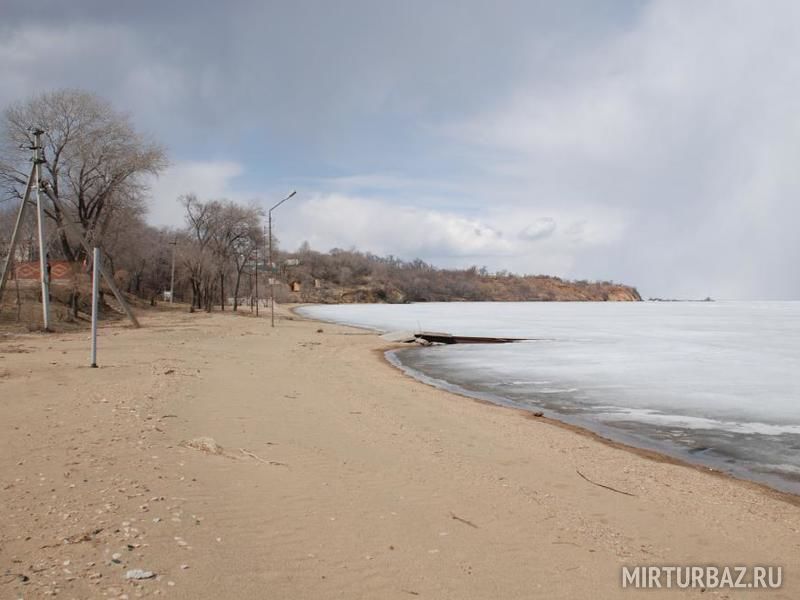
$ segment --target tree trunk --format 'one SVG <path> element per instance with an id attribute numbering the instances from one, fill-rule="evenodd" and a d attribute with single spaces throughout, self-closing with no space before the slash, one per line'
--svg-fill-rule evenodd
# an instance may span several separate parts
<path id="1" fill-rule="evenodd" d="M 224 283 L 224 274 L 220 272 L 220 302 L 221 310 L 223 311 L 225 310 L 225 306 Z"/>
<path id="2" fill-rule="evenodd" d="M 210 313 L 212 310 L 212 299 L 213 291 L 210 280 L 205 289 L 204 294 L 205 310 Z"/>
<path id="3" fill-rule="evenodd" d="M 200 292 L 198 283 L 196 279 L 193 277 L 190 281 L 191 285 L 192 295 L 192 300 L 191 305 L 192 309 L 196 308 L 200 308 Z"/>
<path id="4" fill-rule="evenodd" d="M 17 310 L 16 321 L 20 323 L 21 317 L 21 312 L 22 306 L 20 294 L 19 282 L 19 278 L 15 276 L 16 299 L 16 304 Z"/>
<path id="5" fill-rule="evenodd" d="M 72 249 L 65 233 L 64 229 L 59 229 L 59 239 L 65 259 L 72 263 L 76 262 L 76 256 Z"/>
<path id="6" fill-rule="evenodd" d="M 241 270 L 237 270 L 237 273 L 234 294 L 234 299 L 233 310 L 237 312 L 238 305 L 238 301 L 240 286 L 241 274 Z"/>
<path id="7" fill-rule="evenodd" d="M 70 302 L 72 313 L 73 319 L 78 320 L 79 304 L 79 295 L 77 289 L 73 289 L 70 298 Z"/>

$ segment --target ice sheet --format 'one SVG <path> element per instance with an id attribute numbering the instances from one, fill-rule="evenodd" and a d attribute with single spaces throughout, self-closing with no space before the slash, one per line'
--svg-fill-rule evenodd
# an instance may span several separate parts
<path id="1" fill-rule="evenodd" d="M 466 391 L 527 407 L 542 408 L 616 431 L 643 444 L 667 444 L 674 449 L 725 461 L 733 471 L 756 458 L 747 475 L 753 476 L 753 469 L 800 473 L 800 302 L 650 302 L 642 303 L 437 303 L 402 305 L 337 305 L 306 307 L 303 311 L 316 318 L 384 330 L 434 330 L 463 335 L 529 337 L 533 341 L 500 345 L 459 345 L 405 350 L 396 354 L 401 362 L 431 378 L 455 385 Z"/>

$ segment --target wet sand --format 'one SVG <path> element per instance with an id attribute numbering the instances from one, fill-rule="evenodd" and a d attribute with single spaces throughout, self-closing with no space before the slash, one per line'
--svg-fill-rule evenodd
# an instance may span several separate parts
<path id="1" fill-rule="evenodd" d="M 434 387 L 474 400 L 522 411 L 523 416 L 541 418 L 555 425 L 564 427 L 616 447 L 620 447 L 658 461 L 669 461 L 722 477 L 733 477 L 760 487 L 763 491 L 800 506 L 800 477 L 783 469 L 787 466 L 778 462 L 758 463 L 749 461 L 749 452 L 763 451 L 763 446 L 752 448 L 744 437 L 732 440 L 727 432 L 704 431 L 701 442 L 689 447 L 684 443 L 676 443 L 675 426 L 661 427 L 636 421 L 607 423 L 592 419 L 590 414 L 562 411 L 551 397 L 539 398 L 536 404 L 529 403 L 527 398 L 520 400 L 506 397 L 487 387 L 477 386 L 467 388 L 452 381 L 458 379 L 458 372 L 448 379 L 449 373 L 430 375 L 417 363 L 428 348 L 407 344 L 385 351 L 388 362 L 409 376 Z M 791 441 L 780 440 L 773 443 L 780 446 L 781 452 L 792 451 Z M 679 435 L 698 440 L 697 429 L 681 430 Z M 714 452 L 704 453 L 713 448 Z"/>
<path id="2" fill-rule="evenodd" d="M 747 597 L 792 598 L 800 596 L 800 508 L 758 486 L 620 448 L 541 419 L 522 418 L 521 412 L 472 401 L 410 379 L 384 361 L 380 337 L 357 329 L 303 320 L 282 311 L 276 329 L 267 320 L 228 314 L 141 313 L 143 329 L 133 331 L 120 323 L 101 329 L 98 370 L 89 369 L 87 333 L 14 335 L 0 338 L 0 522 L 0 596 L 33 598 L 56 592 L 58 597 L 283 598 L 614 598 L 645 594 L 620 588 L 620 566 L 646 564 L 783 565 L 785 585 L 779 591 L 747 592 Z M 741 591 L 662 592 L 715 598 L 738 597 Z M 124 578 L 130 568 L 154 572 L 154 578 L 136 582 Z"/>

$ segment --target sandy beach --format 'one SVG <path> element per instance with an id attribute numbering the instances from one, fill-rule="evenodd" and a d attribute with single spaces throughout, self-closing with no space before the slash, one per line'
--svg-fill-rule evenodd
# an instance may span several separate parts
<path id="1" fill-rule="evenodd" d="M 800 507 L 794 497 L 610 444 L 545 420 L 437 390 L 407 377 L 384 360 L 385 342 L 371 332 L 302 319 L 282 307 L 275 330 L 267 319 L 227 313 L 141 312 L 141 330 L 117 322 L 100 329 L 99 369 L 88 369 L 89 334 L 4 334 L 0 345 L 0 598 L 131 598 L 431 598 L 476 599 L 637 597 L 646 594 L 725 598 L 800 598 Z M 622 565 L 782 565 L 784 586 L 776 590 L 639 591 L 621 588 Z M 135 569 L 153 573 L 147 580 L 125 579 Z"/>

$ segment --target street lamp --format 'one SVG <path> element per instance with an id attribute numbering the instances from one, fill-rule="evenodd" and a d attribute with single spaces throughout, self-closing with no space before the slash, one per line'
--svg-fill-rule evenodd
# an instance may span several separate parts
<path id="1" fill-rule="evenodd" d="M 269 254 L 268 258 L 270 273 L 270 294 L 271 316 L 271 327 L 275 327 L 274 312 L 274 276 L 272 238 L 272 211 L 291 198 L 296 195 L 296 191 L 292 191 L 289 195 L 270 208 L 268 212 L 268 232 Z"/>

